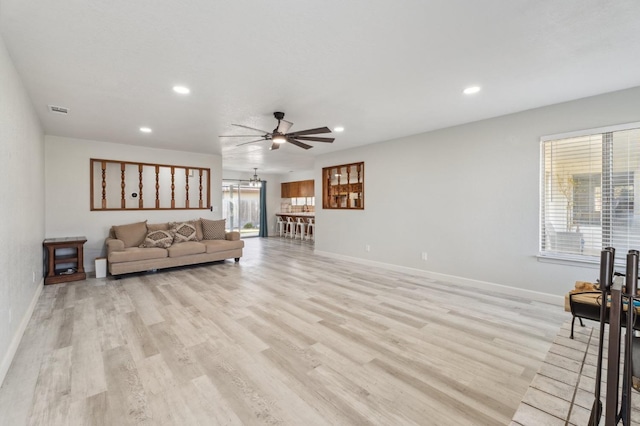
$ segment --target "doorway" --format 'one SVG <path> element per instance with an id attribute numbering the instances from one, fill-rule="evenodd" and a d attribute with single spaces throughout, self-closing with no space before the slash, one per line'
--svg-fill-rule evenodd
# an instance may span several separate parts
<path id="1" fill-rule="evenodd" d="M 228 232 L 235 231 L 240 232 L 241 238 L 256 237 L 259 235 L 260 227 L 260 186 L 252 186 L 247 182 L 236 180 L 223 180 L 222 187 L 223 198 L 222 209 L 223 218 L 226 218 L 226 229 Z"/>

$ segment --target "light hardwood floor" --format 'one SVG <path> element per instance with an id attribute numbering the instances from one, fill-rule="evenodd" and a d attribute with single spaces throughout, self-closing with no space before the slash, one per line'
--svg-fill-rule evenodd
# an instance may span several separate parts
<path id="1" fill-rule="evenodd" d="M 314 255 L 311 244 L 276 238 L 246 240 L 245 255 L 237 265 L 233 261 L 120 279 L 90 279 L 81 282 L 46 286 L 0 392 L 0 418 L 3 425 L 407 425 L 507 425 L 563 322 L 569 317 L 560 307 L 451 285 L 447 283 Z"/>

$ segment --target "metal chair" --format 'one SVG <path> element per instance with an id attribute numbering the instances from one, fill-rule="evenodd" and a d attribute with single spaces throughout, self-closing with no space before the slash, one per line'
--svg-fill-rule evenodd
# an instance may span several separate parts
<path id="1" fill-rule="evenodd" d="M 295 233 L 296 229 L 295 227 L 295 223 L 292 218 L 292 217 L 288 216 L 286 217 L 285 232 L 285 237 L 295 238 Z"/>
<path id="2" fill-rule="evenodd" d="M 306 231 L 306 225 L 303 218 L 299 217 L 298 216 L 297 221 L 297 222 L 295 226 L 296 235 L 293 237 L 296 238 L 299 234 L 301 241 L 304 240 Z"/>
<path id="3" fill-rule="evenodd" d="M 314 241 L 313 240 L 315 239 L 314 232 L 315 225 L 314 220 L 314 218 L 307 218 L 308 224 L 307 223 L 307 228 L 306 239 Z"/>
<path id="4" fill-rule="evenodd" d="M 285 222 L 281 216 L 279 216 L 277 217 L 276 228 L 278 233 L 280 237 L 283 237 L 285 234 Z"/>

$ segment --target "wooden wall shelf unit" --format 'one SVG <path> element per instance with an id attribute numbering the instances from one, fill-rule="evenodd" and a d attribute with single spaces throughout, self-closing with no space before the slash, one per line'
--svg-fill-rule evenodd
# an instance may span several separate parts
<path id="1" fill-rule="evenodd" d="M 87 240 L 85 236 L 79 237 L 53 238 L 45 239 L 43 242 L 45 253 L 47 269 L 45 279 L 45 285 L 82 280 L 86 279 L 86 275 L 83 264 L 83 248 L 84 244 Z M 58 253 L 57 250 L 64 250 L 71 253 L 64 254 Z M 74 272 L 66 273 L 71 268 Z M 62 267 L 59 265 L 68 265 Z"/>
<path id="2" fill-rule="evenodd" d="M 348 164 L 323 168 L 323 208 L 328 209 L 353 209 L 364 210 L 364 162 Z"/>

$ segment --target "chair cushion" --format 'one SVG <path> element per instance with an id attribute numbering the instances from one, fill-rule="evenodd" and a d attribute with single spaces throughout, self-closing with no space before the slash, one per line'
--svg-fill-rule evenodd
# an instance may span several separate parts
<path id="1" fill-rule="evenodd" d="M 109 263 L 117 263 L 133 261 L 146 260 L 161 258 L 166 258 L 168 253 L 166 249 L 162 248 L 143 248 L 134 247 L 128 248 L 122 251 L 115 251 L 110 253 L 108 259 Z"/>
<path id="2" fill-rule="evenodd" d="M 225 231 L 226 223 L 225 225 L 226 219 L 218 220 L 210 220 L 202 218 L 200 220 L 202 224 L 203 234 L 203 240 L 224 240 L 226 232 Z"/>
<path id="3" fill-rule="evenodd" d="M 207 253 L 212 253 L 229 250 L 240 249 L 244 247 L 244 241 L 240 240 L 233 241 L 225 240 L 204 240 L 200 243 L 205 244 Z"/>
<path id="4" fill-rule="evenodd" d="M 167 249 L 169 256 L 173 258 L 178 257 L 189 255 L 205 253 L 206 249 L 205 245 L 199 242 L 193 241 L 186 241 L 188 242 L 175 243 Z"/>
<path id="5" fill-rule="evenodd" d="M 116 226 L 113 227 L 116 238 L 123 241 L 125 248 L 134 247 L 138 247 L 144 240 L 147 234 L 147 228 L 146 221 L 141 222 L 124 225 Z"/>

